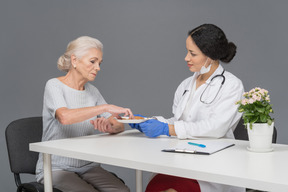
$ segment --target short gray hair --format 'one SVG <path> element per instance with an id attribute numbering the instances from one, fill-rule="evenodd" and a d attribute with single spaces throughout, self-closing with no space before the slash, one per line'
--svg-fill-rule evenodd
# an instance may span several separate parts
<path id="1" fill-rule="evenodd" d="M 61 56 L 59 58 L 57 64 L 59 70 L 63 71 L 68 72 L 71 67 L 71 55 L 73 54 L 78 58 L 80 58 L 86 54 L 89 49 L 94 48 L 101 50 L 103 53 L 103 44 L 97 39 L 87 36 L 82 36 L 70 42 L 67 46 L 66 52 Z"/>

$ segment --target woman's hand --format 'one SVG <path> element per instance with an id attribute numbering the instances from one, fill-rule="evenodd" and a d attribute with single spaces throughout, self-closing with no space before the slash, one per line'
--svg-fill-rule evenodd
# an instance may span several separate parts
<path id="1" fill-rule="evenodd" d="M 94 127 L 94 129 L 96 129 L 100 131 L 100 132 L 109 133 L 113 133 L 113 129 L 111 124 L 109 120 L 103 117 L 99 118 L 94 119 L 96 120 L 91 120 L 90 122 Z"/>
<path id="2" fill-rule="evenodd" d="M 94 119 L 96 120 L 91 120 L 90 122 L 94 127 L 94 129 L 99 130 L 101 132 L 113 134 L 118 133 L 124 131 L 124 126 L 123 124 L 116 121 L 112 116 L 107 119 L 103 117 L 99 118 Z"/>
<path id="3" fill-rule="evenodd" d="M 108 107 L 107 112 L 108 112 L 112 114 L 112 116 L 117 117 L 115 118 L 119 118 L 119 114 L 124 113 L 124 116 L 130 116 L 128 117 L 132 119 L 133 117 L 134 119 L 134 116 L 132 112 L 129 108 L 123 108 L 115 105 L 109 104 L 107 106 L 107 109 Z"/>

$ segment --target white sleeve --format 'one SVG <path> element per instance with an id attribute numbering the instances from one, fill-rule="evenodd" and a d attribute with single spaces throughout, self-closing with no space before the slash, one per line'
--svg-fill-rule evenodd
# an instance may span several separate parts
<path id="1" fill-rule="evenodd" d="M 241 100 L 244 90 L 242 83 L 239 79 L 235 78 L 227 79 L 224 85 L 218 96 L 220 98 L 216 100 L 210 106 L 206 105 L 207 107 L 206 113 L 204 114 L 205 118 L 201 120 L 192 122 L 182 121 L 175 121 L 174 124 L 176 134 L 179 139 L 192 138 L 210 137 L 215 138 L 220 138 L 226 135 L 228 131 L 234 123 L 240 119 L 241 115 L 237 109 L 236 101 Z"/>
<path id="2" fill-rule="evenodd" d="M 178 86 L 174 95 L 174 99 L 172 107 L 172 112 L 174 115 L 174 117 L 172 117 L 168 119 L 166 119 L 162 116 L 154 116 L 156 119 L 162 122 L 174 125 L 174 122 L 178 120 L 175 118 L 175 113 L 181 98 L 182 97 L 185 90 L 186 85 L 187 87 L 187 82 L 191 81 L 191 78 L 193 77 L 191 77 L 186 79 Z"/>
<path id="3" fill-rule="evenodd" d="M 166 119 L 162 116 L 155 116 L 153 117 L 160 121 L 166 123 L 171 124 L 175 124 L 173 123 L 177 120 L 175 119 L 177 118 L 173 117 L 169 119 Z"/>

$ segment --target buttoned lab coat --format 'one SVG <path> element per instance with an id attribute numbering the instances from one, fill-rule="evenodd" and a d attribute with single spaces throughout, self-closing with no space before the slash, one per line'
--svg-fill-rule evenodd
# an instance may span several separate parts
<path id="1" fill-rule="evenodd" d="M 242 115 L 237 110 L 238 106 L 234 103 L 241 99 L 244 92 L 244 88 L 241 80 L 229 72 L 225 71 L 224 73 L 225 81 L 216 98 L 215 97 L 223 78 L 217 77 L 211 82 L 209 87 L 206 90 L 202 97 L 203 101 L 210 101 L 216 99 L 210 104 L 205 104 L 200 101 L 201 94 L 215 75 L 219 75 L 223 72 L 224 68 L 220 65 L 205 83 L 196 89 L 193 99 L 188 117 L 185 121 L 180 119 L 185 108 L 191 92 L 192 86 L 196 79 L 199 73 L 195 71 L 194 75 L 184 80 L 178 87 L 175 93 L 172 111 L 175 116 L 167 120 L 161 116 L 156 116 L 157 120 L 170 124 L 174 124 L 175 131 L 179 139 L 183 139 L 190 138 L 194 139 L 209 138 L 234 138 L 233 131 L 236 127 Z M 202 192 L 243 192 L 246 191 L 242 188 L 208 182 L 198 181 Z"/>

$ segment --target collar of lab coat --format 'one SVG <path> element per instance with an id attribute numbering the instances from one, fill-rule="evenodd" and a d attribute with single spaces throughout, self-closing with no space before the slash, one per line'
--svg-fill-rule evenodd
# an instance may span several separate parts
<path id="1" fill-rule="evenodd" d="M 219 65 L 212 75 L 206 80 L 205 84 L 208 84 L 214 76 L 222 74 L 222 73 L 224 69 L 220 63 L 219 64 Z M 195 72 L 191 81 L 191 83 L 189 83 L 185 89 L 186 90 L 190 92 L 192 88 L 191 84 L 192 86 L 192 84 L 197 78 L 200 74 L 199 72 Z"/>
<path id="2" fill-rule="evenodd" d="M 206 80 L 205 84 L 208 84 L 214 76 L 222 74 L 223 70 L 223 68 L 221 64 L 219 62 L 219 65 L 211 76 Z M 199 72 L 197 72 L 198 74 L 195 76 L 198 77 L 199 73 Z"/>
<path id="3" fill-rule="evenodd" d="M 179 106 L 174 114 L 176 119 L 179 119 L 181 116 L 183 112 L 187 102 L 190 95 L 190 94 L 192 87 L 193 84 L 197 78 L 199 74 L 199 72 L 195 72 L 193 76 L 192 77 L 191 81 L 187 84 L 184 90 L 186 94 L 182 96 L 178 106 Z M 211 76 L 206 80 L 205 84 L 208 84 L 214 76 L 219 74 L 220 75 L 223 71 L 223 67 L 219 64 L 218 68 L 217 68 Z M 198 94 L 200 94 L 199 92 Z"/>

